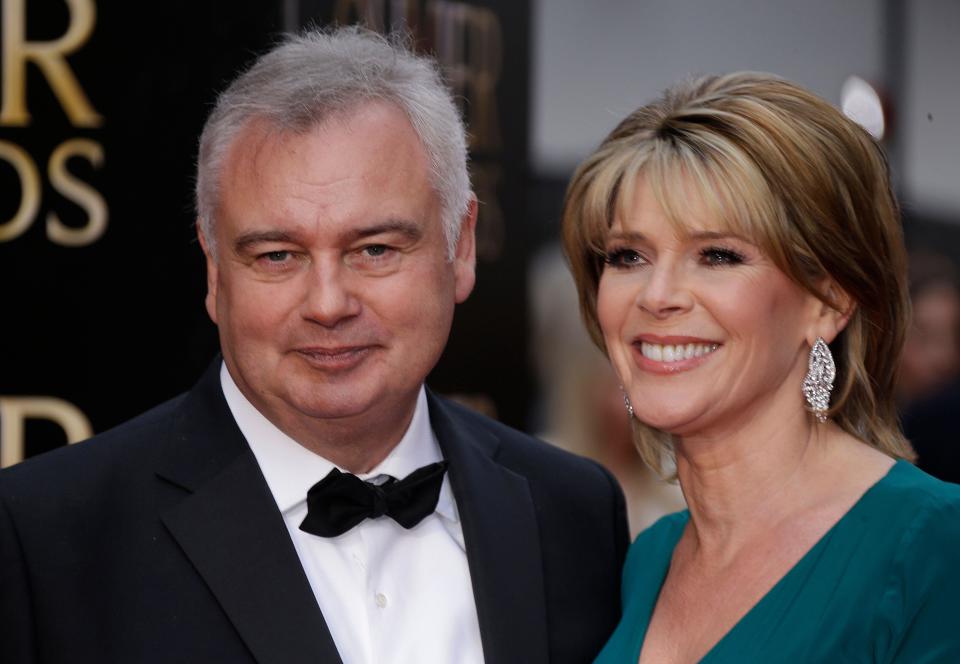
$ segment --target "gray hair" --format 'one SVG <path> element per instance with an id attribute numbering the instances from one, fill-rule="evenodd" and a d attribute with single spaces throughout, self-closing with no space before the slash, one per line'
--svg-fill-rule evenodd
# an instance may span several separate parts
<path id="1" fill-rule="evenodd" d="M 460 221 L 469 208 L 471 193 L 467 162 L 466 134 L 464 124 L 434 60 L 412 54 L 403 36 L 385 36 L 354 26 L 329 30 L 311 30 L 287 37 L 236 78 L 219 96 L 200 137 L 196 183 L 196 201 L 199 227 L 212 251 L 216 251 L 213 232 L 224 160 L 237 137 L 250 121 L 261 118 L 282 131 L 304 132 L 334 114 L 344 112 L 366 102 L 381 101 L 395 104 L 405 113 L 429 160 L 432 184 L 440 200 L 448 255 L 452 260 L 460 231 Z"/>

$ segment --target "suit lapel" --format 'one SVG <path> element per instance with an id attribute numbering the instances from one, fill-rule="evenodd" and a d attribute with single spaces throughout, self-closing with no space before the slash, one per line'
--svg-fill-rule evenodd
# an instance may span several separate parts
<path id="1" fill-rule="evenodd" d="M 450 479 L 461 520 L 477 609 L 484 655 L 487 662 L 518 661 L 535 664 L 548 661 L 548 634 L 542 558 L 535 509 L 527 479 L 498 464 L 495 460 L 500 443 L 492 434 L 478 430 L 454 410 L 428 393 L 431 422 L 445 456 L 450 462 Z"/>
<path id="2" fill-rule="evenodd" d="M 170 450 L 157 474 L 191 492 L 161 516 L 165 524 L 203 578 L 257 661 L 262 664 L 315 663 L 337 663 L 341 661 L 287 530 L 254 457 L 229 412 L 219 387 L 219 362 L 215 363 L 183 403 L 171 438 Z"/>

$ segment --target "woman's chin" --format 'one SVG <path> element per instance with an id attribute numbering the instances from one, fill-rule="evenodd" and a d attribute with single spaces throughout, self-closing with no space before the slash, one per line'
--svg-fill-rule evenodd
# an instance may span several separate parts
<path id="1" fill-rule="evenodd" d="M 685 435 L 697 428 L 697 424 L 701 419 L 702 412 L 693 412 L 689 409 L 685 408 L 673 410 L 663 408 L 655 411 L 645 412 L 636 411 L 636 416 L 639 421 L 647 426 L 672 435 Z"/>

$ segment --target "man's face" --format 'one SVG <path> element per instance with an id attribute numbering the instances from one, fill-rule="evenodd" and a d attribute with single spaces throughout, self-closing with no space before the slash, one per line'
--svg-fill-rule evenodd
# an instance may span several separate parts
<path id="1" fill-rule="evenodd" d="M 240 134 L 226 160 L 215 227 L 216 257 L 204 241 L 208 270 L 207 311 L 218 326 L 222 351 L 229 371 L 246 397 L 272 422 L 290 434 L 321 420 L 343 423 L 405 420 L 412 411 L 419 387 L 440 356 L 449 333 L 455 304 L 467 298 L 474 284 L 474 243 L 475 204 L 465 219 L 454 260 L 448 260 L 439 200 L 430 183 L 427 157 L 405 115 L 393 104 L 369 103 L 336 116 L 302 134 L 282 132 L 262 122 L 253 122 Z"/>

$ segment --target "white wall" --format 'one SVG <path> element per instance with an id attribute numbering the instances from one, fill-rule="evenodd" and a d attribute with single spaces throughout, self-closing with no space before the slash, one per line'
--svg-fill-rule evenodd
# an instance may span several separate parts
<path id="1" fill-rule="evenodd" d="M 850 73 L 879 82 L 884 82 L 884 0 L 533 0 L 531 155 L 534 172 L 547 175 L 568 173 L 623 116 L 677 80 L 692 75 L 748 69 L 770 71 L 804 85 L 837 104 L 842 83 Z M 960 0 L 905 0 L 908 14 L 905 102 L 898 108 L 905 197 L 914 208 L 960 211 Z"/>
<path id="2" fill-rule="evenodd" d="M 912 0 L 907 22 L 905 99 L 902 105 L 900 122 L 903 162 L 903 184 L 905 204 L 960 224 L 960 0 Z"/>

